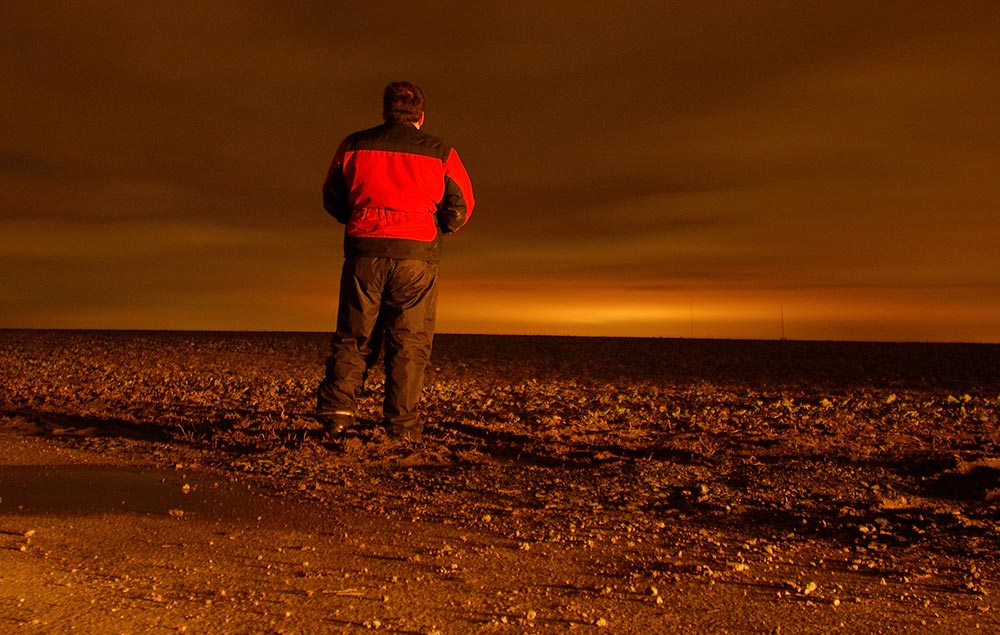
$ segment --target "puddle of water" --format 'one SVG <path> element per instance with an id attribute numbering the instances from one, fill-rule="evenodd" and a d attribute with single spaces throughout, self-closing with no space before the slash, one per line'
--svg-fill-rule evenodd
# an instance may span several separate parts
<path id="1" fill-rule="evenodd" d="M 180 472 L 142 472 L 107 466 L 0 466 L 0 514 L 56 514 L 139 513 L 180 515 L 178 510 L 184 514 L 215 515 L 225 511 L 230 518 L 232 511 L 243 511 L 242 515 L 249 515 L 252 507 L 259 507 L 260 501 L 246 486 L 204 476 L 194 476 Z"/>

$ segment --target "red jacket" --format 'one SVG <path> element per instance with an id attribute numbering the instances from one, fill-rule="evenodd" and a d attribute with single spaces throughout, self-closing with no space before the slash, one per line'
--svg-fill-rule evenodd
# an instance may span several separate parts
<path id="1" fill-rule="evenodd" d="M 335 218 L 345 225 L 345 257 L 371 256 L 438 262 L 442 248 L 442 235 L 459 230 L 473 213 L 474 201 L 470 177 L 453 147 L 407 123 L 387 122 L 381 125 L 349 135 L 338 148 L 323 186 L 324 208 Z"/>

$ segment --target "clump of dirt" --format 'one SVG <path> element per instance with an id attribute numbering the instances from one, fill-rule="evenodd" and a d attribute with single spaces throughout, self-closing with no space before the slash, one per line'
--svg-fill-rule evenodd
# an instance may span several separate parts
<path id="1" fill-rule="evenodd" d="M 15 623 L 50 628 L 58 619 L 60 585 L 97 585 L 92 629 L 161 626 L 231 632 L 387 631 L 424 633 L 609 631 L 618 632 L 882 632 L 997 630 L 996 554 L 1000 545 L 1000 347 L 992 345 L 902 344 L 474 336 L 439 335 L 425 391 L 426 439 L 421 445 L 390 440 L 378 426 L 382 374 L 372 373 L 355 430 L 327 443 L 309 414 L 327 346 L 326 335 L 192 333 L 3 331 L 0 415 L 8 457 L 21 452 L 21 471 L 61 463 L 152 471 L 171 489 L 169 510 L 106 504 L 96 512 L 40 510 L 23 489 L 0 500 L 0 534 L 7 542 L 1 599 Z M 48 612 L 30 608 L 14 589 L 30 572 L 39 598 L 51 597 Z M 185 506 L 175 488 L 194 483 L 218 506 Z M 121 522 L 155 536 L 151 543 L 121 542 Z M 67 467 L 66 487 L 89 481 Z M 0 470 L 0 489 L 16 481 L 14 472 Z"/>

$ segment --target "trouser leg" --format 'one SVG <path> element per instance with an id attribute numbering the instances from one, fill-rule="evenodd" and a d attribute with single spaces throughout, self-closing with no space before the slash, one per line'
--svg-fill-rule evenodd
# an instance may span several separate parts
<path id="1" fill-rule="evenodd" d="M 387 282 L 382 302 L 386 326 L 385 353 L 386 377 L 383 410 L 385 422 L 395 434 L 419 438 L 422 428 L 418 406 L 423 383 L 425 369 L 431 354 L 435 325 L 437 298 L 437 264 L 413 260 L 398 261 Z"/>
<path id="2" fill-rule="evenodd" d="M 317 410 L 321 412 L 346 411 L 354 414 L 366 367 L 366 358 L 371 352 L 370 346 L 371 336 L 377 320 L 382 297 L 382 289 L 388 270 L 386 259 L 360 258 L 345 259 L 341 277 L 337 325 L 331 344 L 331 353 L 326 362 L 326 374 L 317 391 Z"/>
<path id="3" fill-rule="evenodd" d="M 369 352 L 365 357 L 365 363 L 366 369 L 364 375 L 365 382 L 371 369 L 375 367 L 382 356 L 385 334 L 385 330 L 384 317 L 380 314 L 369 339 Z"/>

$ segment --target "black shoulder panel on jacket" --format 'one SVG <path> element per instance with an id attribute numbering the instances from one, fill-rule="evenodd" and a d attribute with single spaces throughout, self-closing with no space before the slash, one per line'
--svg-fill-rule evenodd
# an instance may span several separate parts
<path id="1" fill-rule="evenodd" d="M 381 125 L 354 133 L 348 136 L 345 142 L 347 150 L 373 150 L 424 155 L 446 160 L 450 151 L 450 146 L 440 139 L 422 131 L 408 123 L 387 122 Z"/>

